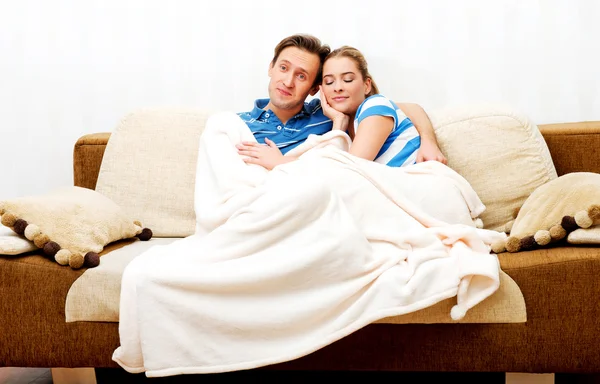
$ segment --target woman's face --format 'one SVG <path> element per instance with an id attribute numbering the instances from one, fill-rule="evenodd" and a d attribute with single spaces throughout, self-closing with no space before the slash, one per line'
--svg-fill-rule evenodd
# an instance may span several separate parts
<path id="1" fill-rule="evenodd" d="M 353 116 L 370 91 L 371 87 L 371 83 L 370 79 L 364 80 L 354 60 L 346 57 L 336 57 L 328 59 L 324 64 L 323 73 L 322 90 L 328 103 L 335 109 L 348 115 Z"/>

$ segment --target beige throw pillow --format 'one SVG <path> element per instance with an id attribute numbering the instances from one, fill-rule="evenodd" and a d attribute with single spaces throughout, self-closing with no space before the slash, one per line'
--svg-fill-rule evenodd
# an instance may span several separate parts
<path id="1" fill-rule="evenodd" d="M 43 249 L 44 254 L 62 265 L 69 265 L 73 268 L 94 267 L 100 263 L 98 253 L 102 251 L 105 245 L 118 240 L 135 237 L 145 240 L 152 238 L 152 231 L 147 228 L 142 228 L 141 223 L 132 219 L 116 204 L 108 198 L 93 190 L 71 186 L 57 189 L 47 194 L 23 197 L 0 201 L 1 223 L 18 234 L 33 242 L 36 247 Z"/>
<path id="2" fill-rule="evenodd" d="M 9 228 L 0 226 L 0 255 L 7 255 L 12 256 L 19 255 L 39 249 L 35 244 L 29 240 L 20 236 L 13 231 Z"/>
<path id="3" fill-rule="evenodd" d="M 594 244 L 600 242 L 599 232 L 597 226 L 600 222 L 600 174 L 587 172 L 575 172 L 563 175 L 537 188 L 525 202 L 518 212 L 517 216 L 512 224 L 510 235 L 503 243 L 495 244 L 492 249 L 496 252 L 516 252 L 530 250 L 548 245 L 564 239 L 573 244 Z"/>
<path id="4" fill-rule="evenodd" d="M 576 229 L 572 232 L 567 235 L 567 242 L 570 244 L 589 244 L 587 245 L 596 244 L 600 244 L 600 225 L 596 224 L 588 228 L 582 228 Z"/>

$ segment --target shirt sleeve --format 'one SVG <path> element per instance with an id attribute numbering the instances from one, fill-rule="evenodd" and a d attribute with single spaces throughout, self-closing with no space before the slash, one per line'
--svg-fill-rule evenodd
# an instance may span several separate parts
<path id="1" fill-rule="evenodd" d="M 358 114 L 356 118 L 357 126 L 366 118 L 372 116 L 388 116 L 393 118 L 394 122 L 394 129 L 395 131 L 398 121 L 398 117 L 395 106 L 392 101 L 387 98 L 380 95 L 375 95 L 366 99 L 363 103 L 359 109 Z"/>

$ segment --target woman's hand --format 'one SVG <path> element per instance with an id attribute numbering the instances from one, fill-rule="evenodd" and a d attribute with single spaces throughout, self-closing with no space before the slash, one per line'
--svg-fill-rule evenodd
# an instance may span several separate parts
<path id="1" fill-rule="evenodd" d="M 265 138 L 265 142 L 267 145 L 260 144 L 256 142 L 243 142 L 236 145 L 239 154 L 243 156 L 243 160 L 247 163 L 260 165 L 268 170 L 272 170 L 275 166 L 295 160 L 295 158 L 289 157 L 285 157 L 281 152 L 275 143 L 267 138 Z"/>
<path id="2" fill-rule="evenodd" d="M 329 105 L 327 101 L 321 86 L 319 86 L 320 94 L 321 105 L 323 109 L 325 116 L 331 119 L 333 123 L 333 130 L 338 130 L 347 131 L 349 126 L 350 120 L 349 116 L 337 110 Z"/>
<path id="3" fill-rule="evenodd" d="M 417 153 L 416 163 L 427 161 L 437 161 L 447 165 L 447 160 L 437 145 L 426 140 L 422 140 L 421 145 Z"/>

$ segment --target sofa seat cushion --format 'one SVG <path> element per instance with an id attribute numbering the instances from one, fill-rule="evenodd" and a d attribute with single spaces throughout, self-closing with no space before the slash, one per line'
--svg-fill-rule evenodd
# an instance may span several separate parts
<path id="1" fill-rule="evenodd" d="M 579 366 L 582 371 L 595 364 L 598 355 L 597 336 L 600 331 L 600 307 L 595 304 L 600 294 L 600 247 L 586 246 L 569 246 L 498 255 L 503 269 L 519 286 L 527 304 L 527 323 L 513 324 L 372 324 L 337 342 L 303 358 L 272 367 L 286 369 L 349 369 L 407 370 L 500 371 L 523 372 L 531 368 L 532 361 L 547 372 L 565 372 Z M 119 345 L 118 322 L 65 322 L 65 297 L 73 282 L 87 270 L 74 270 L 62 267 L 40 255 L 0 257 L 0 292 L 3 298 L 0 302 L 0 346 L 0 362 L 7 366 L 76 367 L 120 367 L 112 359 L 112 354 Z M 125 240 L 106 247 L 105 253 L 129 243 Z"/>
<path id="2" fill-rule="evenodd" d="M 65 312 L 67 322 L 88 321 L 118 322 L 119 318 L 120 290 L 122 275 L 128 263 L 151 246 L 170 244 L 178 238 L 154 238 L 146 242 L 135 242 L 103 256 L 100 266 L 88 270 L 77 279 L 73 284 L 67 295 Z M 525 323 L 527 318 L 525 302 L 518 286 L 507 274 L 501 271 L 500 289 L 489 298 L 469 311 L 461 323 Z M 456 303 L 456 298 L 451 298 L 423 310 L 401 316 L 391 317 L 379 320 L 378 323 L 404 324 L 409 323 L 456 323 L 450 316 L 450 310 Z"/>
<path id="3" fill-rule="evenodd" d="M 495 293 L 479 304 L 468 311 L 463 319 L 456 321 L 450 319 L 449 314 L 453 306 L 456 305 L 456 298 L 447 299 L 424 309 L 404 315 L 385 318 L 374 323 L 407 324 L 412 323 L 423 324 L 446 323 L 523 323 L 527 321 L 526 303 L 518 286 L 512 278 L 503 271 L 500 271 L 500 287 Z"/>
<path id="4" fill-rule="evenodd" d="M 595 263 L 600 262 L 600 247 L 593 245 L 577 245 L 573 246 L 565 245 L 564 241 L 545 248 L 516 253 L 512 253 L 506 252 L 498 254 L 499 259 L 502 270 L 512 276 L 514 271 L 519 271 L 525 269 L 530 269 L 538 267 L 551 267 L 556 264 L 571 263 L 591 262 Z M 582 270 L 581 273 L 594 272 L 594 270 L 590 271 L 586 271 Z M 532 275 L 531 280 L 540 277 Z M 542 276 L 541 278 L 545 279 L 549 277 Z M 566 275 L 564 278 L 573 278 Z M 597 275 L 599 271 L 595 271 Z M 600 278 L 598 282 L 600 286 Z"/>
<path id="5" fill-rule="evenodd" d="M 170 244 L 178 238 L 153 238 L 145 242 L 136 242 L 117 249 L 103 256 L 101 264 L 97 268 L 89 269 L 76 280 L 71 287 L 66 298 L 65 315 L 67 322 L 86 321 L 97 321 L 118 322 L 119 316 L 119 310 L 121 279 L 125 268 L 134 258 L 153 246 Z"/>
<path id="6" fill-rule="evenodd" d="M 40 251 L 14 256 L 0 256 L 0 345 L 7 347 L 0 348 L 0 365 L 22 367 L 30 366 L 35 367 L 104 366 L 110 362 L 110 356 L 106 357 L 106 351 L 116 349 L 119 341 L 116 323 L 65 323 L 65 299 L 71 286 L 87 269 L 78 269 L 66 268 L 47 258 Z M 105 247 L 100 256 L 131 243 L 146 243 L 131 239 L 111 243 Z"/>

